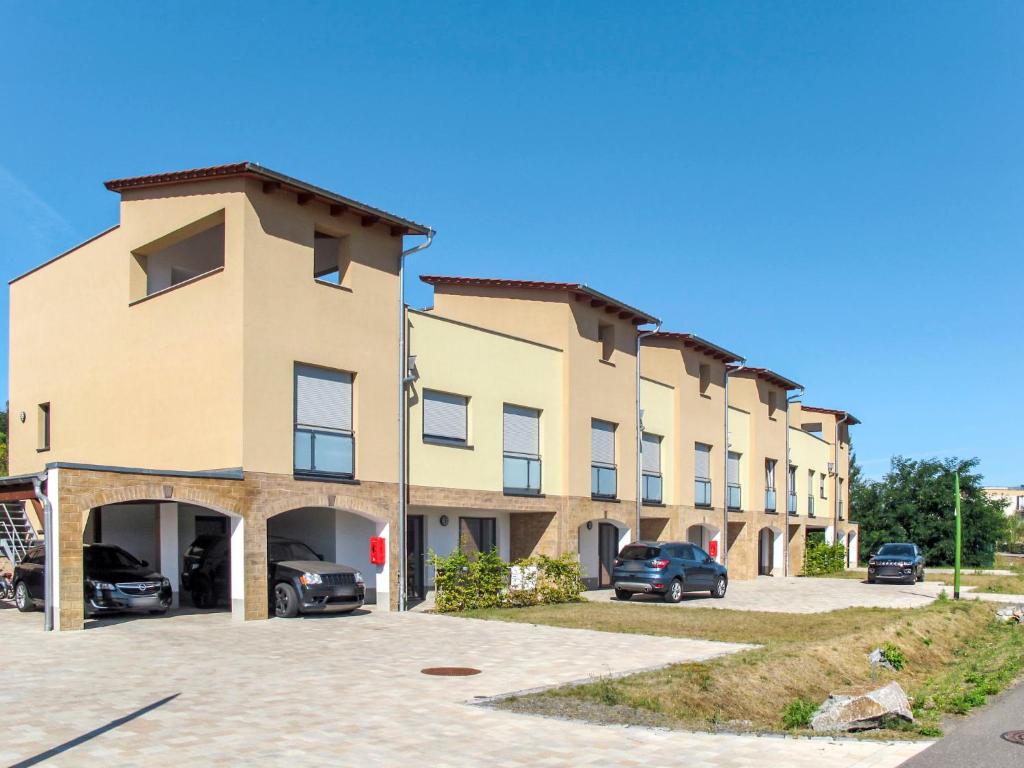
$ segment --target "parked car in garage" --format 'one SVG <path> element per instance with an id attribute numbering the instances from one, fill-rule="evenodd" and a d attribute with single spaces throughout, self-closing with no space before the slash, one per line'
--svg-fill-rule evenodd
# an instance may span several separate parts
<path id="1" fill-rule="evenodd" d="M 896 580 L 909 584 L 924 581 L 925 577 L 925 560 L 918 546 L 911 543 L 886 543 L 878 551 L 870 557 L 868 565 L 868 583 L 875 583 L 880 580 Z"/>
<path id="2" fill-rule="evenodd" d="M 83 550 L 84 586 L 86 611 L 89 616 L 120 612 L 147 612 L 157 614 L 165 613 L 171 605 L 172 591 L 169 580 L 149 567 L 146 561 L 138 559 L 120 547 L 107 544 L 85 544 Z M 42 605 L 44 599 L 45 557 L 44 547 L 40 546 L 28 551 L 24 559 L 14 569 L 15 606 L 21 611 L 29 611 Z"/>
<path id="3" fill-rule="evenodd" d="M 275 616 L 286 618 L 294 617 L 301 613 L 350 612 L 362 606 L 365 600 L 365 586 L 363 577 L 357 569 L 343 564 L 325 562 L 322 557 L 301 541 L 271 535 L 268 539 L 268 584 L 271 602 Z M 198 607 L 211 607 L 221 600 L 226 600 L 229 592 L 229 550 L 227 537 L 219 537 L 218 541 L 208 543 L 190 573 L 192 601 Z"/>
<path id="4" fill-rule="evenodd" d="M 700 547 L 689 543 L 671 542 L 649 542 L 641 541 L 632 543 L 623 548 L 613 563 L 613 581 L 616 597 L 621 600 L 628 600 L 635 594 L 661 594 L 666 602 L 678 603 L 686 592 L 709 591 L 714 598 L 724 598 L 728 584 L 728 572 L 726 567 L 718 563 Z"/>
<path id="5" fill-rule="evenodd" d="M 196 537 L 186 551 L 183 557 L 183 565 L 181 573 L 181 586 L 183 591 L 192 592 L 192 574 L 198 567 L 206 551 L 219 543 L 223 545 L 227 540 L 225 536 L 214 534 L 205 534 Z"/>

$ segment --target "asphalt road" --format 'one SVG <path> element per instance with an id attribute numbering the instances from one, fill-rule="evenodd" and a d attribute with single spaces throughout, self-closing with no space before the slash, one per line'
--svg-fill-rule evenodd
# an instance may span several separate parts
<path id="1" fill-rule="evenodd" d="M 1001 738 L 1001 734 L 1010 731 L 1024 731 L 1024 683 L 1019 683 L 1016 687 L 996 698 L 991 704 L 956 725 L 946 737 L 902 764 L 901 768 L 1021 768 L 1024 764 L 1024 745 L 1013 744 Z"/>

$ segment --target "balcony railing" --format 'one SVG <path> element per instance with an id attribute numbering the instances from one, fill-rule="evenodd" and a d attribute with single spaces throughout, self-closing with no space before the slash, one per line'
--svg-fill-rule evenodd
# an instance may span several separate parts
<path id="1" fill-rule="evenodd" d="M 695 481 L 695 505 L 701 507 L 710 507 L 712 504 L 712 488 L 710 479 L 697 478 Z"/>
<path id="2" fill-rule="evenodd" d="M 793 515 L 797 515 L 798 512 L 797 507 L 798 505 L 797 494 L 794 492 L 788 494 L 787 505 L 787 510 L 788 514 Z"/>
<path id="3" fill-rule="evenodd" d="M 505 493 L 516 494 L 539 495 L 541 491 L 541 474 L 542 466 L 540 457 L 511 453 L 503 453 L 503 484 Z"/>
<path id="4" fill-rule="evenodd" d="M 611 499 L 617 497 L 617 471 L 615 465 L 610 465 L 598 463 L 592 463 L 592 496 L 596 498 L 606 498 Z"/>
<path id="5" fill-rule="evenodd" d="M 808 516 L 815 517 L 814 505 L 815 499 L 813 494 L 808 494 Z"/>
<path id="6" fill-rule="evenodd" d="M 777 507 L 776 491 L 773 489 L 766 489 L 765 496 L 765 510 L 769 512 L 775 512 Z"/>
<path id="7" fill-rule="evenodd" d="M 662 477 L 660 473 L 650 473 L 644 472 L 642 476 L 642 497 L 644 502 L 658 504 L 662 503 L 663 491 Z"/>
<path id="8" fill-rule="evenodd" d="M 742 505 L 742 496 L 741 487 L 739 484 L 729 483 L 727 486 L 727 505 L 729 509 L 741 509 Z"/>
<path id="9" fill-rule="evenodd" d="M 351 433 L 297 425 L 294 431 L 294 470 L 296 474 L 319 475 L 351 479 L 354 475 L 354 435 Z"/>

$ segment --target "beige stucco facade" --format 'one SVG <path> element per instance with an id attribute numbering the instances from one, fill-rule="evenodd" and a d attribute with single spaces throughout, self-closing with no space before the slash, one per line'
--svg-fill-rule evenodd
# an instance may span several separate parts
<path id="1" fill-rule="evenodd" d="M 1024 517 L 1024 485 L 1016 486 L 989 486 L 982 488 L 990 499 L 1003 503 L 1006 516 Z"/>

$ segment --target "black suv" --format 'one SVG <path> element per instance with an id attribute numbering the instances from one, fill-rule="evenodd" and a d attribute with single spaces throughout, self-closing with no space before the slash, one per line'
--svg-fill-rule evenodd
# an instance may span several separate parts
<path id="1" fill-rule="evenodd" d="M 301 541 L 271 535 L 268 539 L 268 586 L 275 616 L 285 618 L 294 617 L 301 613 L 349 612 L 363 606 L 365 598 L 365 587 L 362 575 L 354 568 L 346 565 L 324 562 L 322 557 Z M 206 543 L 193 566 L 186 561 L 191 586 L 193 603 L 198 607 L 210 607 L 228 596 L 229 577 L 228 538 L 221 535 L 216 541 Z"/>
<path id="2" fill-rule="evenodd" d="M 148 567 L 148 563 L 136 558 L 120 547 L 104 544 L 86 544 L 83 548 L 85 610 L 90 616 L 116 612 L 147 612 L 157 614 L 165 613 L 171 605 L 172 592 L 169 580 Z M 16 607 L 22 612 L 29 611 L 42 604 L 44 595 L 45 550 L 40 546 L 29 550 L 23 560 L 15 568 L 13 577 Z"/>
<path id="3" fill-rule="evenodd" d="M 908 584 L 924 581 L 925 577 L 925 560 L 918 546 L 911 543 L 886 543 L 869 559 L 868 568 L 868 583 L 875 583 L 879 580 L 898 580 Z"/>

